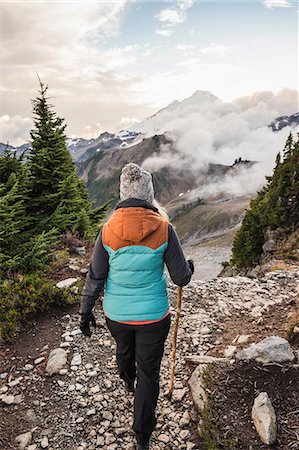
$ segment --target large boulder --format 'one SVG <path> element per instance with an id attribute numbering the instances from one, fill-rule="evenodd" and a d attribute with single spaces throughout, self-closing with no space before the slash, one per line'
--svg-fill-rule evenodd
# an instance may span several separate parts
<path id="1" fill-rule="evenodd" d="M 46 368 L 46 374 L 50 376 L 59 372 L 67 362 L 67 355 L 66 351 L 62 348 L 57 348 L 50 352 Z"/>
<path id="2" fill-rule="evenodd" d="M 260 362 L 264 364 L 271 363 L 283 363 L 292 362 L 295 357 L 294 353 L 288 341 L 285 339 L 278 336 L 271 336 L 264 339 L 258 343 L 252 345 L 245 349 L 244 349 L 237 353 L 236 358 L 243 360 L 255 360 L 256 362 Z"/>
<path id="3" fill-rule="evenodd" d="M 277 425 L 275 411 L 273 407 L 270 399 L 267 392 L 261 392 L 255 399 L 254 404 L 252 410 L 252 418 L 257 432 L 261 440 L 265 444 L 270 445 L 274 444 L 277 438 Z"/>

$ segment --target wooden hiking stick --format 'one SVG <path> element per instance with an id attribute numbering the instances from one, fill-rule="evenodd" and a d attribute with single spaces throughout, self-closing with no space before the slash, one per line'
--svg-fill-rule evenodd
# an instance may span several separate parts
<path id="1" fill-rule="evenodd" d="M 173 335 L 172 345 L 171 362 L 170 379 L 169 390 L 166 396 L 170 399 L 172 395 L 174 384 L 175 361 L 176 352 L 177 340 L 178 329 L 181 310 L 182 294 L 182 287 L 178 287 L 178 295 L 176 313 L 174 326 Z"/>

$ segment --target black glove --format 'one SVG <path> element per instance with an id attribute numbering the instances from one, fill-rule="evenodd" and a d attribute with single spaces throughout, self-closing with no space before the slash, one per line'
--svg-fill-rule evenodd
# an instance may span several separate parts
<path id="1" fill-rule="evenodd" d="M 192 274 L 194 273 L 194 261 L 192 259 L 188 259 L 190 260 L 187 260 L 187 264 L 188 263 L 191 270 Z"/>
<path id="2" fill-rule="evenodd" d="M 91 337 L 90 323 L 96 330 L 96 321 L 94 316 L 93 313 L 88 314 L 90 315 L 86 315 L 82 314 L 81 317 L 80 325 L 80 329 L 84 336 L 89 337 Z"/>

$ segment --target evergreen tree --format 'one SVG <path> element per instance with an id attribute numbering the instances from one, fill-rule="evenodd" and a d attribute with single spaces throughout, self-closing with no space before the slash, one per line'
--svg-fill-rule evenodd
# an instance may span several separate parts
<path id="1" fill-rule="evenodd" d="M 32 141 L 28 159 L 30 171 L 31 189 L 31 211 L 34 215 L 37 228 L 37 231 L 50 230 L 53 225 L 50 218 L 57 209 L 62 201 L 61 192 L 62 185 L 67 186 L 72 190 L 72 197 L 77 197 L 78 214 L 82 207 L 88 208 L 87 194 L 84 187 L 78 177 L 75 165 L 67 148 L 65 131 L 66 125 L 63 119 L 57 116 L 53 110 L 53 106 L 49 104 L 46 95 L 48 87 L 39 80 L 40 84 L 39 96 L 33 100 L 34 128 L 30 133 Z M 57 213 L 53 218 L 56 226 L 57 224 Z M 74 184 L 70 187 L 70 180 Z M 57 228 L 63 228 L 62 224 Z M 75 207 L 71 209 L 74 211 Z"/>
<path id="2" fill-rule="evenodd" d="M 11 150 L 6 147 L 0 159 L 0 183 L 6 183 L 12 173 L 19 173 L 21 168 L 21 160 L 16 156 L 16 152 L 11 152 Z"/>
<path id="3" fill-rule="evenodd" d="M 285 144 L 282 159 L 279 153 L 276 158 L 276 164 L 272 176 L 266 178 L 268 183 L 252 202 L 251 200 L 250 207 L 246 212 L 241 226 L 236 235 L 233 243 L 231 264 L 240 267 L 248 267 L 252 265 L 257 264 L 262 253 L 262 247 L 265 241 L 265 235 L 268 228 L 274 230 L 278 228 L 284 229 L 286 235 L 298 228 L 299 224 L 299 140 L 294 142 L 291 132 Z"/>

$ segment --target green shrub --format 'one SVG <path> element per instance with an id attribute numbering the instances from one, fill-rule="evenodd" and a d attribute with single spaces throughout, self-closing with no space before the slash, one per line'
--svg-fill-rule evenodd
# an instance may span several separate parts
<path id="1" fill-rule="evenodd" d="M 20 325 L 26 320 L 30 319 L 35 313 L 42 312 L 54 305 L 59 306 L 64 306 L 72 304 L 80 300 L 80 295 L 69 289 L 60 289 L 55 286 L 55 282 L 44 279 L 38 273 L 27 275 L 17 275 L 10 279 L 4 281 L 0 287 L 0 332 L 3 339 L 8 340 L 12 339 L 15 335 Z"/>

